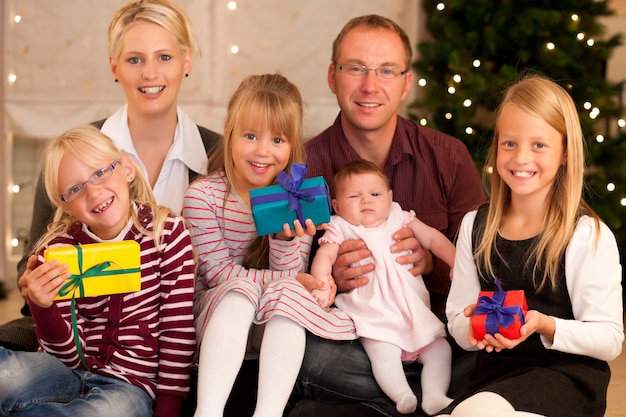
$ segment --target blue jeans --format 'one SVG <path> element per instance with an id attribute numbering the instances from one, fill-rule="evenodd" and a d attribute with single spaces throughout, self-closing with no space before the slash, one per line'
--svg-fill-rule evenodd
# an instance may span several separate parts
<path id="1" fill-rule="evenodd" d="M 97 375 L 81 369 L 71 370 L 55 357 L 45 352 L 16 352 L 0 347 L 0 416 L 36 416 L 55 417 L 59 416 L 104 417 L 152 417 L 153 401 L 146 391 L 119 379 Z"/>
<path id="2" fill-rule="evenodd" d="M 369 359 L 359 341 L 333 341 L 324 339 L 307 332 L 307 337 L 305 354 L 294 392 L 294 400 L 305 398 L 329 404 L 361 403 L 374 409 L 386 416 L 393 417 L 398 416 L 427 417 L 420 407 L 411 415 L 399 414 L 396 410 L 395 405 L 383 392 L 379 387 L 373 376 Z M 473 370 L 474 355 L 465 355 L 453 361 L 451 386 L 448 395 L 453 397 L 466 389 L 467 384 L 471 381 L 471 374 Z M 421 385 L 420 381 L 421 365 L 416 362 L 403 366 L 409 383 L 418 399 L 421 399 Z"/>

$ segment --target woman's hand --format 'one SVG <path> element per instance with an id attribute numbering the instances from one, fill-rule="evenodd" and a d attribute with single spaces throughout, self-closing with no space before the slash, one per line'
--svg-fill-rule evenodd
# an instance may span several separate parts
<path id="1" fill-rule="evenodd" d="M 18 283 L 22 291 L 22 295 L 26 297 L 38 306 L 44 308 L 50 307 L 53 303 L 54 299 L 65 282 L 71 275 L 66 264 L 61 264 L 59 260 L 53 260 L 42 264 L 36 267 L 37 257 L 33 255 L 28 259 L 27 268 L 19 280 Z"/>

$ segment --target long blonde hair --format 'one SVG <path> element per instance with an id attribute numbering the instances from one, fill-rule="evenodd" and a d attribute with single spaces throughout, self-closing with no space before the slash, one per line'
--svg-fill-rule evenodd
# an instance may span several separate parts
<path id="1" fill-rule="evenodd" d="M 227 180 L 228 194 L 234 179 L 237 174 L 232 156 L 233 133 L 242 126 L 264 126 L 273 132 L 280 132 L 285 135 L 291 147 L 290 156 L 285 170 L 289 173 L 292 163 L 303 163 L 305 159 L 302 140 L 304 108 L 302 97 L 297 87 L 281 74 L 275 73 L 249 76 L 242 81 L 229 100 L 225 125 L 224 138 L 218 149 L 213 153 L 209 159 L 208 175 L 225 175 Z M 244 259 L 243 265 L 249 268 L 265 269 L 268 267 L 269 241 L 267 236 L 259 237 L 251 247 Z"/>
<path id="2" fill-rule="evenodd" d="M 533 284 L 539 291 L 549 284 L 555 290 L 561 261 L 579 218 L 583 213 L 593 217 L 599 228 L 599 218 L 583 200 L 585 157 L 585 149 L 582 131 L 575 104 L 569 94 L 555 82 L 544 76 L 534 74 L 526 76 L 508 88 L 496 113 L 496 124 L 493 138 L 487 160 L 487 166 L 496 167 L 499 134 L 497 121 L 503 108 L 510 104 L 514 104 L 529 113 L 542 119 L 561 134 L 563 140 L 566 163 L 560 166 L 548 195 L 547 208 L 542 221 L 542 231 L 529 259 L 536 259 L 533 268 Z M 511 191 L 495 168 L 490 175 L 490 201 L 485 230 L 477 245 L 475 257 L 478 264 L 493 277 L 491 258 L 499 228 L 510 205 Z M 542 278 L 536 277 L 536 272 L 541 266 L 545 266 Z"/>
<path id="3" fill-rule="evenodd" d="M 160 241 L 166 218 L 172 213 L 170 209 L 157 205 L 150 186 L 143 172 L 136 163 L 115 145 L 112 140 L 98 129 L 90 125 L 85 125 L 73 128 L 54 139 L 47 145 L 43 157 L 43 179 L 46 192 L 51 203 L 56 209 L 53 222 L 48 226 L 48 230 L 36 244 L 36 253 L 46 244 L 56 237 L 66 232 L 77 219 L 65 213 L 59 205 L 59 179 L 58 174 L 61 161 L 65 153 L 69 152 L 95 171 L 110 162 L 127 158 L 135 168 L 135 178 L 128 184 L 129 190 L 130 204 L 128 208 L 130 218 L 139 230 L 148 235 L 152 234 L 155 244 L 159 247 Z M 140 223 L 132 206 L 132 202 L 149 207 L 152 211 L 153 223 L 153 231 L 149 232 Z"/>

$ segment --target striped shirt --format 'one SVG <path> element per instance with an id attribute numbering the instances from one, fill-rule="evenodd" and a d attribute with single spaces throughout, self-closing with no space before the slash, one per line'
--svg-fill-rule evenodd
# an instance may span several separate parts
<path id="1" fill-rule="evenodd" d="M 250 208 L 239 196 L 235 190 L 231 190 L 226 201 L 227 183 L 224 175 L 214 175 L 196 181 L 188 188 L 183 205 L 183 215 L 186 219 L 198 260 L 194 307 L 198 341 L 202 340 L 205 328 L 215 306 L 228 291 L 238 291 L 245 295 L 258 309 L 254 324 L 262 324 L 276 314 L 290 318 L 316 334 L 333 339 L 355 339 L 353 323 L 345 313 L 336 309 L 329 311 L 322 310 L 311 295 L 295 278 L 298 273 L 307 270 L 312 240 L 311 236 L 295 237 L 288 242 L 270 237 L 269 269 L 258 269 L 246 268 L 240 264 L 257 236 L 254 220 Z"/>
<path id="2" fill-rule="evenodd" d="M 439 230 L 454 242 L 464 215 L 471 210 L 476 209 L 485 199 L 477 169 L 465 145 L 460 141 L 450 136 L 398 116 L 396 129 L 384 170 L 389 180 L 394 199 L 405 211 L 413 210 L 421 221 Z M 305 144 L 309 177 L 323 176 L 329 185 L 337 171 L 352 160 L 361 158 L 345 137 L 341 124 L 341 114 L 339 114 L 333 125 Z M 434 271 L 424 279 L 430 292 L 444 296 L 448 293 L 450 285 L 449 269 L 444 262 L 436 262 Z"/>
<path id="3" fill-rule="evenodd" d="M 172 215 L 166 220 L 161 248 L 156 249 L 152 236 L 144 235 L 133 224 L 121 240 L 136 240 L 140 245 L 141 269 L 141 290 L 134 293 L 76 299 L 77 325 L 87 370 L 93 373 L 121 379 L 146 390 L 156 402 L 156 410 L 179 410 L 183 399 L 189 391 L 189 375 L 196 346 L 192 307 L 193 301 L 194 261 L 190 237 L 181 218 Z M 58 300 L 48 309 L 29 303 L 42 349 L 55 356 L 67 366 L 73 369 L 82 366 L 74 343 L 69 300 Z M 66 233 L 50 242 L 47 247 L 95 243 L 100 241 L 78 221 Z M 138 217 L 143 227 L 152 230 L 151 211 L 145 207 L 139 207 Z M 42 251 L 39 256 L 40 263 L 44 260 Z"/>

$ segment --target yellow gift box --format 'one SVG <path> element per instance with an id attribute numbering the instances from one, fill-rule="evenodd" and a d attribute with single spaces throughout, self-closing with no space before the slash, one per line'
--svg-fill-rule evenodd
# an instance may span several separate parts
<path id="1" fill-rule="evenodd" d="M 46 261 L 57 259 L 62 263 L 67 264 L 72 275 L 62 287 L 56 300 L 135 292 L 141 289 L 140 248 L 136 241 L 119 241 L 121 242 L 100 243 L 50 248 L 43 253 Z"/>

